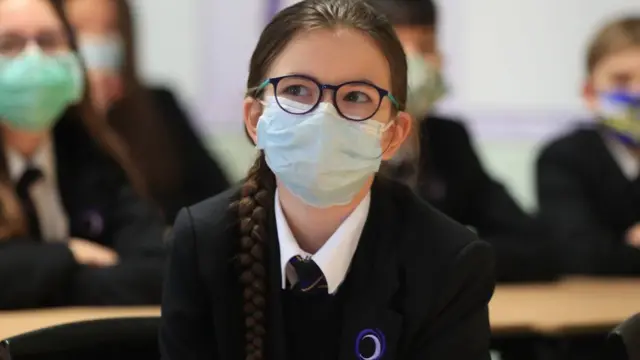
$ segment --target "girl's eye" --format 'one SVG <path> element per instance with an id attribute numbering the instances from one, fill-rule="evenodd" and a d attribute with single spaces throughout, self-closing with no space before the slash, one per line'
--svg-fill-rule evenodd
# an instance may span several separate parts
<path id="1" fill-rule="evenodd" d="M 288 95 L 295 96 L 309 96 L 310 92 L 308 88 L 302 85 L 290 85 L 285 88 L 283 92 Z"/>
<path id="2" fill-rule="evenodd" d="M 371 99 L 368 95 L 363 92 L 357 91 L 352 91 L 345 95 L 344 100 L 350 102 L 363 103 L 372 101 L 371 100 Z"/>

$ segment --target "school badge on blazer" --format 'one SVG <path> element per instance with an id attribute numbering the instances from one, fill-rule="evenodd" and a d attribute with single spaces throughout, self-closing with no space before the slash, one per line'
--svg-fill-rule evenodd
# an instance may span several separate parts
<path id="1" fill-rule="evenodd" d="M 343 330 L 339 360 L 401 360 L 398 356 L 398 343 L 402 329 L 403 319 L 402 315 L 391 309 L 382 303 L 374 305 L 363 305 L 363 298 L 357 297 L 350 300 L 344 310 Z"/>
<path id="2" fill-rule="evenodd" d="M 378 329 L 365 329 L 358 334 L 355 343 L 355 353 L 360 360 L 379 360 L 384 356 L 386 348 L 386 340 L 384 334 Z"/>
<path id="3" fill-rule="evenodd" d="M 97 210 L 93 209 L 90 209 L 85 211 L 81 214 L 79 219 L 80 223 L 80 230 L 83 235 L 89 238 L 97 238 L 101 236 L 104 230 L 105 226 L 104 219 L 101 213 Z"/>

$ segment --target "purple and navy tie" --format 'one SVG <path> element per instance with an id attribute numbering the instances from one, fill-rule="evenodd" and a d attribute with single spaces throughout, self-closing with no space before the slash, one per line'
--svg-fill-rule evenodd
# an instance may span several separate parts
<path id="1" fill-rule="evenodd" d="M 327 294 L 328 288 L 326 279 L 322 271 L 312 259 L 299 256 L 294 256 L 289 262 L 293 267 L 299 280 L 292 286 L 292 291 L 297 291 L 309 294 Z"/>

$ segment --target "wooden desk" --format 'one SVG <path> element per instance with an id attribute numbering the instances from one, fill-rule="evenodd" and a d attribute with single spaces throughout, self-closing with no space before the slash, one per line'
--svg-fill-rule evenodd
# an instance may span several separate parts
<path id="1" fill-rule="evenodd" d="M 600 279 L 574 278 L 560 281 L 556 283 L 533 285 L 499 285 L 490 304 L 490 315 L 493 333 L 497 335 L 513 333 L 538 333 L 552 336 L 568 333 L 591 331 L 605 331 L 611 329 L 634 314 L 640 312 L 640 279 Z"/>
<path id="2" fill-rule="evenodd" d="M 634 314 L 640 312 L 640 279 L 596 279 L 574 278 L 553 283 L 536 285 L 499 285 L 490 304 L 490 315 L 493 333 L 499 335 L 529 333 L 538 333 L 552 336 L 573 332 L 610 329 Z M 0 339 L 50 326 L 84 320 L 125 317 L 151 317 L 160 315 L 160 309 L 156 307 L 145 307 L 99 308 L 70 308 L 22 311 L 0 312 Z"/>
<path id="3" fill-rule="evenodd" d="M 110 318 L 135 317 L 155 317 L 160 315 L 160 307 L 98 307 L 92 308 L 88 308 L 68 308 L 37 310 L 29 310 L 4 312 L 0 311 L 0 340 L 31 331 L 51 326 L 86 320 L 94 320 Z"/>

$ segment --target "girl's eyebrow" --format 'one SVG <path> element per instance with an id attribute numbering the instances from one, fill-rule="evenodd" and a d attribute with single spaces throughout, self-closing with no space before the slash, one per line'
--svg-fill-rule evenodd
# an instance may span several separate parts
<path id="1" fill-rule="evenodd" d="M 371 85 L 375 85 L 376 84 L 372 81 L 366 78 L 360 78 L 362 79 L 353 80 L 353 82 L 356 82 L 367 83 Z"/>
<path id="2" fill-rule="evenodd" d="M 330 85 L 337 85 L 345 83 L 354 82 L 367 83 L 371 85 L 375 85 L 375 82 L 374 82 L 367 78 L 358 78 L 354 79 L 349 80 L 336 82 Z M 301 76 L 309 78 L 321 84 L 326 84 L 325 82 L 318 80 L 318 78 L 314 76 L 307 73 L 299 72 L 293 72 L 288 74 L 284 76 Z"/>

